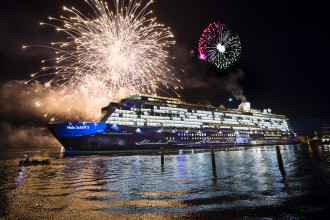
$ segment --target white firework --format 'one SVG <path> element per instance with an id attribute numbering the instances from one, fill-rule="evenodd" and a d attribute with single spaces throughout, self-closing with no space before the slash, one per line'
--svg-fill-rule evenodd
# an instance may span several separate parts
<path id="1" fill-rule="evenodd" d="M 58 106 L 61 101 L 70 110 L 77 108 L 84 110 L 89 109 L 83 119 L 95 120 L 99 116 L 100 109 L 110 101 L 114 101 L 133 93 L 155 94 L 158 88 L 176 89 L 181 86 L 177 85 L 178 81 L 173 74 L 173 69 L 167 62 L 170 57 L 167 50 L 175 41 L 170 29 L 161 24 L 157 23 L 155 17 L 151 17 L 152 11 L 147 11 L 152 1 L 142 4 L 143 0 L 114 0 L 112 10 L 107 3 L 99 0 L 84 0 L 92 8 L 92 13 L 85 14 L 74 8 L 62 7 L 70 15 L 57 18 L 49 18 L 52 23 L 39 23 L 43 25 L 49 25 L 66 34 L 65 41 L 52 43 L 51 46 L 31 45 L 46 47 L 56 50 L 55 65 L 50 65 L 42 68 L 39 72 L 31 74 L 32 79 L 28 81 L 47 79 L 45 86 L 49 89 L 65 91 L 66 95 L 56 102 Z M 42 106 L 43 100 L 39 100 L 38 105 Z"/>

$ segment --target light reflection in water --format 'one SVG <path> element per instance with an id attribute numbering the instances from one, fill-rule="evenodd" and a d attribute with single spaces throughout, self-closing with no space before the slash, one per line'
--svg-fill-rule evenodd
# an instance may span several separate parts
<path id="1" fill-rule="evenodd" d="M 24 175 L 25 167 L 23 166 L 21 166 L 19 171 L 18 174 L 17 178 L 16 179 L 16 188 L 20 188 L 22 186 L 24 179 Z"/>
<path id="2" fill-rule="evenodd" d="M 62 218 L 72 216 L 82 219 L 92 218 L 97 215 L 100 219 L 115 218 L 134 218 L 170 218 L 195 218 L 209 216 L 214 217 L 215 213 L 222 213 L 227 218 L 247 216 L 276 217 L 277 213 L 291 217 L 296 217 L 296 210 L 307 205 L 299 202 L 299 198 L 305 198 L 306 194 L 320 188 L 325 190 L 329 188 L 330 155 L 329 146 L 312 147 L 296 145 L 279 146 L 278 151 L 275 146 L 243 148 L 231 148 L 215 151 L 216 175 L 212 175 L 212 168 L 210 150 L 199 150 L 165 151 L 165 167 L 161 168 L 159 152 L 132 154 L 116 153 L 93 155 L 65 155 L 53 158 L 50 166 L 35 166 L 23 167 L 17 172 L 18 167 L 6 167 L 13 170 L 7 173 L 15 182 L 6 182 L 0 187 L 10 188 L 15 187 L 15 191 L 0 190 L 0 192 L 13 199 L 6 204 L 10 211 L 9 219 L 19 218 L 22 214 L 45 219 Z M 323 207 L 313 197 L 308 200 L 317 203 L 319 210 Z M 295 209 L 291 209 L 288 204 L 295 204 Z M 264 215 L 257 210 L 269 211 Z"/>

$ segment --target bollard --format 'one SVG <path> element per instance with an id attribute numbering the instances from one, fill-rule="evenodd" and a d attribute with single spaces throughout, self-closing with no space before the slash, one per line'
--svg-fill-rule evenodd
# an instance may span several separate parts
<path id="1" fill-rule="evenodd" d="M 165 148 L 161 147 L 161 164 L 163 167 L 164 163 L 164 149 Z"/>
<path id="2" fill-rule="evenodd" d="M 214 147 L 211 147 L 210 149 L 211 153 L 212 165 L 213 170 L 217 169 L 216 168 L 215 160 Z"/>
<path id="3" fill-rule="evenodd" d="M 278 164 L 281 174 L 284 180 L 286 174 L 285 171 L 283 164 L 283 161 L 281 156 L 280 149 L 278 145 L 274 146 L 276 147 L 276 152 L 277 156 Z"/>

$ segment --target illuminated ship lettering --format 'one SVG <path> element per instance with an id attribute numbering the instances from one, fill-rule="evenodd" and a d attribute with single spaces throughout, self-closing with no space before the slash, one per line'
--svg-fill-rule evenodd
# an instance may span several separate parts
<path id="1" fill-rule="evenodd" d="M 145 139 L 144 140 L 140 142 L 137 142 L 134 144 L 139 145 L 162 145 L 166 144 L 165 145 L 169 143 L 169 141 L 163 142 L 165 141 L 160 140 L 156 142 L 153 142 L 149 140 Z"/>

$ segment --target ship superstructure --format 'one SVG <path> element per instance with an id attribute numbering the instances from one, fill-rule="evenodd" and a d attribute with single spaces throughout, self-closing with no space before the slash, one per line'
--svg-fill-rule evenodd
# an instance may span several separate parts
<path id="1" fill-rule="evenodd" d="M 131 95 L 117 103 L 112 102 L 106 107 L 102 108 L 103 118 L 97 123 L 69 123 L 49 124 L 49 128 L 55 136 L 67 150 L 110 150 L 141 149 L 151 149 L 161 145 L 171 148 L 187 148 L 212 146 L 278 144 L 282 144 L 299 143 L 297 136 L 290 127 L 287 118 L 283 115 L 273 114 L 269 108 L 262 111 L 251 109 L 249 102 L 243 102 L 238 109 L 227 109 L 223 107 L 219 107 L 191 104 L 175 98 L 144 95 Z"/>
<path id="2" fill-rule="evenodd" d="M 322 144 L 330 144 L 330 126 L 328 125 L 324 125 L 323 127 L 322 125 L 321 138 L 319 139 L 319 143 Z"/>

